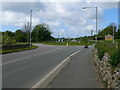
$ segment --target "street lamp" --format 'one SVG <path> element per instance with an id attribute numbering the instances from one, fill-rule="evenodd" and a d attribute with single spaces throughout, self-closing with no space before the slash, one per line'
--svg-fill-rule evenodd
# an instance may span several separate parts
<path id="1" fill-rule="evenodd" d="M 34 10 L 30 10 L 30 48 L 32 44 L 31 41 L 31 37 L 32 25 L 32 11 Z"/>
<path id="2" fill-rule="evenodd" d="M 84 7 L 81 9 L 91 8 L 95 8 L 96 10 L 96 44 L 97 42 L 97 31 L 98 33 L 97 29 L 98 25 L 97 18 L 97 14 L 98 8 L 96 7 Z"/>
<path id="3" fill-rule="evenodd" d="M 113 26 L 113 45 L 114 43 L 114 24 Z"/>
<path id="4" fill-rule="evenodd" d="M 30 10 L 30 48 L 32 45 L 31 38 L 32 26 L 32 14 L 33 10 Z M 40 11 L 38 9 L 35 11 Z"/>
<path id="5" fill-rule="evenodd" d="M 118 49 L 120 52 L 120 14 L 119 16 L 120 12 L 120 0 L 118 3 L 118 35 L 117 33 L 118 37 Z"/>

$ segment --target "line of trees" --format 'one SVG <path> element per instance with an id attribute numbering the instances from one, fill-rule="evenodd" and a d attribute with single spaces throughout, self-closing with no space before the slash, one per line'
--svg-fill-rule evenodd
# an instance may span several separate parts
<path id="1" fill-rule="evenodd" d="M 30 39 L 29 37 L 30 35 L 30 30 L 29 32 L 30 28 L 29 30 L 29 24 L 27 24 L 20 30 L 21 29 L 14 31 L 16 32 L 9 31 L 1 32 L 2 36 L 2 45 L 10 45 L 23 42 L 25 43 L 29 43 Z M 49 26 L 47 24 L 43 23 L 41 24 L 39 24 L 34 27 L 31 33 L 32 41 L 33 42 L 39 42 L 53 40 L 55 39 L 51 36 L 52 32 L 50 30 Z"/>
<path id="2" fill-rule="evenodd" d="M 110 24 L 110 25 L 105 28 L 102 30 L 98 32 L 98 39 L 104 39 L 106 34 L 107 35 L 110 34 L 108 35 L 113 35 L 113 27 L 114 29 L 114 38 L 117 39 L 120 37 L 118 33 L 120 31 L 116 29 L 118 28 L 117 27 Z"/>
<path id="3" fill-rule="evenodd" d="M 113 35 L 113 27 L 114 29 L 114 39 L 120 39 L 120 29 L 119 31 L 120 27 L 119 30 L 116 26 L 112 27 L 114 26 L 111 24 L 110 25 L 106 27 L 102 30 L 98 30 L 97 39 L 100 40 L 104 40 L 105 39 L 105 35 Z M 91 40 L 95 40 L 96 36 L 97 35 L 92 35 L 94 36 L 87 36 L 76 38 L 76 40 L 88 40 L 86 41 Z"/>

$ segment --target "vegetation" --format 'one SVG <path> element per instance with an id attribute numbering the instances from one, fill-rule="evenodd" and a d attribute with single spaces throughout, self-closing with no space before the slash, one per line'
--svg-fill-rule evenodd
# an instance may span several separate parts
<path id="1" fill-rule="evenodd" d="M 111 25 L 109 26 L 108 26 L 101 31 L 99 31 L 98 37 L 102 39 L 104 39 L 105 35 L 109 35 L 107 34 L 112 35 L 113 35 L 113 26 Z M 114 29 L 115 34 L 118 33 L 116 31 L 116 27 L 114 27 Z M 115 36 L 116 36 L 117 35 L 115 35 Z"/>
<path id="2" fill-rule="evenodd" d="M 2 45 L 2 32 L 0 32 L 0 45 Z"/>
<path id="3" fill-rule="evenodd" d="M 87 36 L 75 38 L 68 38 L 70 39 L 66 38 L 62 37 L 63 38 L 55 38 L 51 36 L 52 33 L 48 25 L 44 23 L 40 24 L 39 24 L 34 27 L 31 33 L 32 38 L 32 42 L 37 43 L 35 42 L 39 43 L 40 42 L 47 45 L 74 45 L 78 46 L 83 45 L 93 45 L 91 44 L 95 43 L 95 36 L 97 35 L 91 36 Z M 105 35 L 109 35 L 108 34 L 112 35 L 113 33 L 113 29 L 114 27 L 115 38 L 115 40 L 116 38 L 115 43 L 119 40 L 120 40 L 120 35 L 119 37 L 120 31 L 120 30 L 116 30 L 117 28 L 111 24 L 110 25 L 103 29 L 104 30 L 99 30 L 97 37 L 98 41 L 98 42 L 95 47 L 98 49 L 98 55 L 101 61 L 104 54 L 105 53 L 106 53 L 110 54 L 111 58 L 110 64 L 114 66 L 118 64 L 120 61 L 118 59 L 120 56 L 118 51 L 116 50 L 118 50 L 116 45 L 111 45 L 112 41 L 105 41 L 104 39 Z M 29 36 L 30 34 L 29 29 L 30 31 L 30 26 L 28 22 L 22 29 L 18 30 L 17 30 L 14 32 L 9 31 L 1 32 L 0 34 L 2 34 L 0 38 L 2 38 L 2 42 L 1 41 L 0 44 L 5 45 L 12 45 L 17 44 L 26 43 L 30 42 Z M 2 51 L 5 52 L 13 52 L 13 50 L 9 51 Z"/>
<path id="4" fill-rule="evenodd" d="M 26 26 L 23 28 L 25 29 L 17 30 L 14 32 L 8 31 L 2 32 L 2 45 L 13 45 L 17 43 L 28 43 L 29 41 L 29 33 L 28 28 L 30 27 Z M 53 40 L 55 39 L 51 36 L 52 32 L 51 34 L 50 29 L 48 25 L 46 24 L 39 24 L 35 26 L 31 34 L 32 34 L 32 40 L 33 42 L 37 42 L 38 41 L 39 42 L 44 41 Z"/>
<path id="5" fill-rule="evenodd" d="M 116 67 L 120 62 L 120 51 L 118 49 L 116 44 L 106 43 L 97 43 L 95 47 L 98 49 L 98 56 L 101 61 L 105 53 L 108 53 L 110 56 L 110 62 L 108 62 L 112 65 L 110 66 Z"/>
<path id="6" fill-rule="evenodd" d="M 51 36 L 52 32 L 50 32 L 50 29 L 48 25 L 46 24 L 39 24 L 35 26 L 32 32 L 32 41 L 35 42 L 48 41 L 55 39 Z"/>
<path id="7" fill-rule="evenodd" d="M 58 42 L 53 41 L 49 42 L 43 42 L 43 44 L 48 45 L 67 45 L 68 42 L 68 45 L 74 45 L 78 46 L 85 45 L 92 45 L 92 43 L 84 43 L 86 42 L 81 43 L 77 42 L 73 42 L 69 41 L 69 42 L 66 41 L 62 42 Z"/>
<path id="8" fill-rule="evenodd" d="M 15 34 L 10 31 L 5 31 L 7 32 L 2 32 L 2 45 L 12 45 L 16 43 Z"/>
<path id="9" fill-rule="evenodd" d="M 16 42 L 27 42 L 27 33 L 20 30 L 18 30 L 15 32 L 15 36 Z"/>
<path id="10" fill-rule="evenodd" d="M 115 67 L 120 63 L 120 51 L 118 50 L 117 50 L 112 53 L 110 58 L 111 58 L 110 64 Z"/>

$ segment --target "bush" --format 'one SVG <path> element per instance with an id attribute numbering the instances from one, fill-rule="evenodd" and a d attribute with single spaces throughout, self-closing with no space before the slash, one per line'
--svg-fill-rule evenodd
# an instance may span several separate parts
<path id="1" fill-rule="evenodd" d="M 108 53 L 110 56 L 110 62 L 108 62 L 112 65 L 110 66 L 116 67 L 120 62 L 120 52 L 117 47 L 118 46 L 113 45 L 109 43 L 97 43 L 95 46 L 96 49 L 97 47 L 98 51 L 98 56 L 100 60 L 102 59 L 105 53 Z"/>
<path id="2" fill-rule="evenodd" d="M 101 61 L 105 53 L 105 48 L 104 44 L 100 43 L 97 43 L 95 46 L 96 49 L 97 47 L 98 51 L 98 57 Z"/>
<path id="3" fill-rule="evenodd" d="M 16 42 L 15 38 L 7 36 L 8 35 L 3 35 L 2 38 L 2 44 L 5 45 L 12 45 L 16 43 Z"/>
<path id="4" fill-rule="evenodd" d="M 105 53 L 105 51 L 103 50 L 98 50 L 98 56 L 101 61 L 103 57 Z"/>
<path id="5" fill-rule="evenodd" d="M 0 45 L 2 45 L 2 33 L 0 31 Z"/>
<path id="6" fill-rule="evenodd" d="M 111 59 L 109 63 L 113 66 L 116 67 L 120 62 L 120 51 L 117 50 L 115 51 L 110 55 L 110 59 Z"/>

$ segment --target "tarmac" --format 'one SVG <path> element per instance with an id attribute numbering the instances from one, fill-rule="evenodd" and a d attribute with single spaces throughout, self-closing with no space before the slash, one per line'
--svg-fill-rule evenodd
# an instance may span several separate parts
<path id="1" fill-rule="evenodd" d="M 84 49 L 80 52 L 72 57 L 71 59 L 72 59 L 61 71 L 53 81 L 49 84 L 48 88 L 96 88 L 98 87 L 98 83 L 95 71 L 96 71 L 95 68 L 93 59 L 92 52 L 93 48 L 88 48 L 90 49 Z"/>

